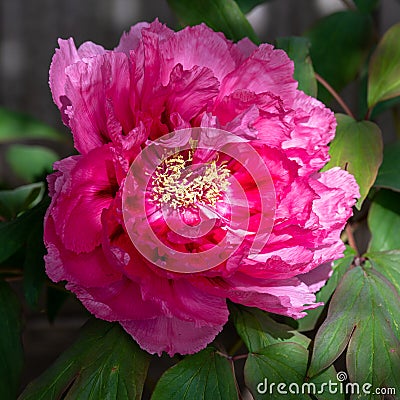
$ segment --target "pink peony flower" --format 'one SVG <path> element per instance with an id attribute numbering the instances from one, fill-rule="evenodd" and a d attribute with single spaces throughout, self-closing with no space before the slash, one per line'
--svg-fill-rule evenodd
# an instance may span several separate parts
<path id="1" fill-rule="evenodd" d="M 304 317 L 305 310 L 317 307 L 314 293 L 324 284 L 331 271 L 330 262 L 343 256 L 344 246 L 339 236 L 359 194 L 354 177 L 337 167 L 322 173 L 318 172 L 328 161 L 328 144 L 334 136 L 336 123 L 332 112 L 321 103 L 299 91 L 293 77 L 293 63 L 284 52 L 266 44 L 256 46 L 246 39 L 235 44 L 203 25 L 186 28 L 176 33 L 157 22 L 135 24 L 112 52 L 88 41 L 76 49 L 72 39 L 60 40 L 50 68 L 50 87 L 65 124 L 71 128 L 78 155 L 56 162 L 54 172 L 48 179 L 52 201 L 45 218 L 46 272 L 54 282 L 67 281 L 67 286 L 96 317 L 110 321 L 118 321 L 142 348 L 152 353 L 195 353 L 214 339 L 228 319 L 227 300 L 296 318 Z"/>

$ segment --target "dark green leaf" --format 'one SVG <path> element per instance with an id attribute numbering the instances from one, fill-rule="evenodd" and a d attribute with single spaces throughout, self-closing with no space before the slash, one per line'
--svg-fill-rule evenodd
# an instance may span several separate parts
<path id="1" fill-rule="evenodd" d="M 57 400 L 63 395 L 65 400 L 82 400 L 97 399 L 120 400 L 140 400 L 149 363 L 149 355 L 140 349 L 130 336 L 117 324 L 113 324 L 93 319 L 85 325 L 78 340 L 46 371 L 37 379 L 28 386 L 19 398 L 21 400 Z"/>
<path id="2" fill-rule="evenodd" d="M 400 295 L 400 250 L 391 250 L 393 251 L 375 252 L 371 252 L 364 255 L 371 261 L 374 268 L 380 273 L 385 276 L 388 281 L 395 287 Z"/>
<path id="3" fill-rule="evenodd" d="M 299 333 L 289 326 L 279 323 L 274 320 L 265 312 L 259 309 L 246 307 L 234 304 L 231 304 L 231 312 L 237 332 L 251 352 L 256 352 L 265 347 L 272 344 L 284 342 L 294 342 L 306 348 L 308 347 L 310 340 L 305 336 Z"/>
<path id="4" fill-rule="evenodd" d="M 59 312 L 61 308 L 71 294 L 71 293 L 58 284 L 58 285 L 53 287 L 49 285 L 46 289 L 46 304 L 47 318 L 51 323 L 55 321 L 55 319 Z"/>
<path id="5" fill-rule="evenodd" d="M 361 384 L 371 383 L 373 387 L 400 387 L 398 372 L 400 368 L 400 298 L 394 287 L 380 274 L 373 269 L 367 261 L 364 267 L 356 267 L 352 269 L 345 275 L 332 298 L 327 318 L 317 333 L 309 373 L 312 376 L 327 368 L 343 351 L 347 344 L 349 345 L 346 358 L 347 367 L 351 381 Z"/>
<path id="6" fill-rule="evenodd" d="M 26 182 L 33 182 L 42 177 L 43 175 L 51 172 L 53 163 L 59 159 L 59 157 L 53 150 L 40 146 L 13 145 L 8 147 L 5 157 L 15 175 Z"/>
<path id="7" fill-rule="evenodd" d="M 17 297 L 8 284 L 0 280 L 0 371 L 0 391 L 2 400 L 15 400 L 16 397 L 23 365 L 23 351 L 21 339 L 21 307 Z"/>
<path id="8" fill-rule="evenodd" d="M 364 12 L 368 13 L 372 12 L 377 8 L 380 1 L 378 0 L 354 0 L 354 2 L 359 10 L 362 12 Z"/>
<path id="9" fill-rule="evenodd" d="M 38 182 L 40 183 L 35 183 L 18 187 L 18 188 L 11 190 L 4 190 L 0 191 L 0 217 L 4 217 L 6 219 L 12 219 L 16 217 L 20 212 L 24 211 L 33 206 L 39 203 L 44 193 L 45 188 L 43 182 Z"/>
<path id="10" fill-rule="evenodd" d="M 65 141 L 65 138 L 58 132 L 49 126 L 29 116 L 1 108 L 0 109 L 0 143 L 13 143 L 20 140 L 41 139 L 47 139 L 60 141 Z"/>
<path id="11" fill-rule="evenodd" d="M 246 384 L 256 400 L 261 399 L 281 399 L 285 395 L 292 395 L 288 390 L 290 384 L 297 384 L 300 388 L 305 378 L 308 358 L 308 351 L 302 346 L 296 343 L 287 342 L 285 343 L 278 343 L 270 345 L 256 353 L 250 353 L 246 362 L 244 371 Z M 302 394 L 300 389 L 300 393 L 296 395 L 296 399 L 310 399 L 310 397 Z M 285 384 L 285 388 L 281 388 L 287 392 L 278 392 L 277 387 L 279 383 Z"/>
<path id="12" fill-rule="evenodd" d="M 299 83 L 298 88 L 310 96 L 317 97 L 317 84 L 310 56 L 309 55 L 310 42 L 307 38 L 301 37 L 284 37 L 282 38 L 278 38 L 276 42 L 278 48 L 285 50 L 289 57 L 294 61 L 295 67 L 294 77 Z"/>
<path id="13" fill-rule="evenodd" d="M 49 203 L 49 199 L 45 198 L 37 205 L 14 220 L 5 222 L 0 222 L 0 263 L 6 260 L 14 254 L 25 245 L 28 236 L 33 227 L 43 224 L 43 218 Z"/>
<path id="14" fill-rule="evenodd" d="M 400 249 L 400 193 L 393 192 L 388 190 L 382 190 L 374 197 L 368 217 L 368 222 L 372 237 L 369 246 L 369 251 L 383 251 L 387 250 Z"/>
<path id="15" fill-rule="evenodd" d="M 356 254 L 356 253 L 351 247 L 347 247 L 345 251 L 344 257 L 338 260 L 333 263 L 333 271 L 332 275 L 327 282 L 320 290 L 316 295 L 316 302 L 322 302 L 327 303 L 343 276 L 347 271 L 352 263 Z M 298 331 L 309 331 L 314 329 L 319 318 L 324 308 L 325 307 L 317 307 L 319 308 L 308 310 L 307 312 L 307 316 L 299 320 L 299 324 Z"/>
<path id="16" fill-rule="evenodd" d="M 332 366 L 317 375 L 312 377 L 308 382 L 315 385 L 315 390 L 312 392 L 308 392 L 309 394 L 313 393 L 318 400 L 339 400 L 337 399 L 345 400 L 345 395 L 338 390 L 335 393 L 333 390 L 329 390 L 327 384 L 330 381 L 336 384 L 336 385 L 332 387 L 338 388 L 339 383 L 343 381 L 337 379 L 337 373 L 334 367 Z M 314 389 L 314 385 L 310 387 Z"/>
<path id="17" fill-rule="evenodd" d="M 258 40 L 251 26 L 237 4 L 234 0 L 168 0 L 169 4 L 182 22 L 186 25 L 195 25 L 203 22 L 216 31 L 221 31 L 230 39 L 236 41 L 247 37 L 257 44 Z"/>
<path id="18" fill-rule="evenodd" d="M 373 26 L 372 19 L 369 15 L 354 11 L 342 11 L 330 15 L 321 19 L 315 26 L 306 33 L 311 42 L 311 47 L 310 52 L 314 70 L 320 74 L 336 91 L 339 91 L 355 78 L 359 71 L 368 53 L 372 39 Z M 322 98 L 326 101 L 328 98 L 325 92 Z M 319 94 L 323 94 L 322 90 Z"/>
<path id="19" fill-rule="evenodd" d="M 43 224 L 38 224 L 33 227 L 27 239 L 27 244 L 24 265 L 24 279 L 23 284 L 25 297 L 28 304 L 32 307 L 37 307 L 40 294 L 46 279 L 44 260 L 43 258 L 46 253 L 43 238 Z"/>
<path id="20" fill-rule="evenodd" d="M 235 382 L 231 365 L 228 359 L 218 354 L 214 348 L 207 348 L 206 349 L 192 356 L 188 356 L 183 360 L 165 372 L 158 382 L 152 396 L 151 400 L 190 400 L 194 399 L 215 400 L 232 400 L 238 398 Z"/>
<path id="21" fill-rule="evenodd" d="M 236 0 L 236 2 L 240 8 L 243 13 L 246 14 L 252 10 L 252 9 L 258 5 L 259 5 L 268 1 L 269 0 Z"/>
<path id="22" fill-rule="evenodd" d="M 328 164 L 324 168 L 324 170 L 337 166 L 350 172 L 355 178 L 360 188 L 361 197 L 356 205 L 359 210 L 362 204 L 375 180 L 382 161 L 383 144 L 381 131 L 377 125 L 369 121 L 358 122 L 346 115 L 342 114 L 336 114 L 337 124 L 338 122 L 335 138 L 331 143 L 329 153 L 331 158 Z"/>
<path id="23" fill-rule="evenodd" d="M 396 191 L 400 191 L 400 142 L 397 142 L 384 147 L 383 160 L 381 167 L 379 169 L 377 177 L 375 182 L 375 186 L 380 187 L 391 189 Z"/>
<path id="24" fill-rule="evenodd" d="M 371 58 L 369 66 L 368 99 L 368 106 L 372 107 L 380 101 L 386 100 L 400 95 L 400 47 L 397 39 L 400 37 L 400 22 L 389 29 L 380 41 Z"/>

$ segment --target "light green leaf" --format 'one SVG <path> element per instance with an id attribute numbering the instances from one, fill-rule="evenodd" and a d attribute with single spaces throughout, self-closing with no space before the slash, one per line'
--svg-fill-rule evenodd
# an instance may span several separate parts
<path id="1" fill-rule="evenodd" d="M 210 347 L 196 354 L 187 357 L 171 368 L 164 373 L 158 382 L 151 398 L 153 400 L 190 400 L 194 399 L 215 400 L 233 400 L 238 398 L 238 396 L 234 378 L 232 368 L 228 359 L 218 354 L 216 350 Z"/>
<path id="2" fill-rule="evenodd" d="M 0 108 L 0 143 L 14 143 L 21 140 L 25 141 L 27 140 L 46 139 L 60 141 L 66 141 L 65 137 L 49 126 L 27 115 Z"/>
<path id="3" fill-rule="evenodd" d="M 329 300 L 340 281 L 349 268 L 353 261 L 357 253 L 351 247 L 347 247 L 345 251 L 344 257 L 338 260 L 333 263 L 333 271 L 332 275 L 328 280 L 325 286 L 322 287 L 319 292 L 316 293 L 316 302 L 323 302 L 326 304 Z M 299 324 L 298 329 L 300 331 L 309 331 L 314 329 L 321 314 L 325 307 L 318 307 L 318 308 L 307 310 L 307 316 L 303 318 L 298 321 Z"/>
<path id="4" fill-rule="evenodd" d="M 380 187 L 391 189 L 396 191 L 400 191 L 400 142 L 396 142 L 396 143 L 385 146 L 383 154 L 383 161 L 381 166 L 379 169 L 377 177 L 375 182 L 375 186 Z"/>
<path id="5" fill-rule="evenodd" d="M 247 37 L 254 42 L 258 44 L 258 40 L 250 24 L 240 9 L 237 3 L 233 0 L 168 0 L 169 5 L 177 15 L 180 20 L 186 25 L 195 25 L 204 22 L 211 28 L 216 31 L 220 31 L 224 33 L 227 38 L 237 41 L 245 37 Z"/>
<path id="6" fill-rule="evenodd" d="M 303 91 L 310 96 L 317 97 L 317 83 L 315 77 L 314 71 L 309 53 L 310 41 L 304 37 L 292 37 L 286 37 L 278 38 L 276 42 L 278 48 L 285 50 L 289 57 L 294 61 L 295 67 L 294 77 L 299 83 L 298 89 Z"/>
<path id="7" fill-rule="evenodd" d="M 27 182 L 33 182 L 41 178 L 46 174 L 52 172 L 52 164 L 60 158 L 53 150 L 40 146 L 14 145 L 8 147 L 5 156 L 6 161 L 8 162 L 14 174 L 21 179 Z"/>
<path id="8" fill-rule="evenodd" d="M 21 307 L 16 295 L 11 289 L 8 284 L 0 280 L 0 335 L 0 391 L 2 400 L 15 400 L 20 382 L 20 375 L 22 371 L 23 363 L 23 351 L 21 337 Z"/>
<path id="9" fill-rule="evenodd" d="M 266 312 L 255 308 L 246 307 L 234 304 L 231 304 L 230 309 L 237 332 L 251 352 L 256 352 L 269 345 L 284 342 L 294 342 L 306 348 L 309 346 L 310 339 L 288 326 L 277 322 L 270 317 Z"/>
<path id="10" fill-rule="evenodd" d="M 383 251 L 396 249 L 400 249 L 400 193 L 393 192 L 388 190 L 381 190 L 376 195 L 373 200 L 368 216 L 368 223 L 372 236 L 369 246 L 369 251 Z"/>
<path id="11" fill-rule="evenodd" d="M 308 358 L 308 351 L 302 346 L 296 343 L 287 342 L 285 343 L 278 343 L 267 346 L 256 353 L 250 353 L 246 362 L 244 371 L 246 384 L 250 390 L 255 400 L 268 398 L 280 400 L 285 395 L 295 395 L 289 392 L 289 384 L 296 385 L 300 388 L 300 393 L 295 394 L 296 399 L 310 399 L 310 397 L 301 393 L 301 386 L 305 378 Z M 281 390 L 278 392 L 278 384 L 281 383 Z"/>
<path id="12" fill-rule="evenodd" d="M 96 399 L 119 400 L 140 400 L 149 363 L 150 356 L 139 348 L 129 335 L 117 324 L 113 324 L 98 320 L 92 319 L 83 328 L 80 336 L 70 349 L 63 353 L 57 361 L 37 379 L 28 385 L 18 400 L 55 400 L 61 398 L 68 400 L 83 400 Z"/>
<path id="13" fill-rule="evenodd" d="M 4 190 L 0 191 L 0 215 L 6 219 L 12 219 L 16 217 L 19 213 L 28 209 L 39 203 L 44 193 L 45 189 L 44 184 L 41 182 L 31 184 L 18 187 L 12 190 Z"/>
<path id="14" fill-rule="evenodd" d="M 321 19 L 315 26 L 306 33 L 311 42 L 311 47 L 310 52 L 314 70 L 320 74 L 338 92 L 354 79 L 359 72 L 364 61 L 368 54 L 373 37 L 373 26 L 372 19 L 368 14 L 364 14 L 357 11 L 342 11 L 330 15 Z M 325 91 L 320 90 L 319 97 L 326 101 L 330 98 Z"/>
<path id="15" fill-rule="evenodd" d="M 400 95 L 400 47 L 399 43 L 400 31 L 400 22 L 389 29 L 380 41 L 370 60 L 369 69 L 368 94 L 368 105 L 370 108 L 381 101 L 389 99 Z"/>
<path id="16" fill-rule="evenodd" d="M 394 287 L 383 276 L 373 269 L 368 260 L 363 267 L 359 266 L 352 269 L 345 275 L 332 298 L 327 317 L 317 333 L 309 373 L 310 377 L 315 375 L 332 364 L 348 345 L 346 361 L 351 382 L 356 382 L 361 385 L 365 383 L 371 383 L 373 388 L 382 387 L 400 387 L 398 372 L 400 368 L 400 298 Z"/>
<path id="17" fill-rule="evenodd" d="M 342 114 L 336 114 L 337 124 L 338 122 L 335 138 L 331 143 L 329 153 L 331 158 L 324 170 L 337 166 L 350 172 L 355 178 L 360 188 L 360 192 L 361 196 L 356 205 L 359 210 L 362 204 L 375 180 L 382 161 L 383 144 L 381 131 L 377 125 L 369 121 L 358 122 L 346 115 Z"/>

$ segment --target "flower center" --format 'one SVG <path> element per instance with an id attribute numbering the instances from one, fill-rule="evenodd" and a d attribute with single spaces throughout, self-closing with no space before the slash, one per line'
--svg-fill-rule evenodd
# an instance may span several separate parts
<path id="1" fill-rule="evenodd" d="M 186 160 L 181 154 L 174 155 L 165 159 L 156 169 L 153 175 L 151 183 L 152 189 L 152 200 L 160 205 L 166 204 L 175 209 L 179 209 L 191 207 L 197 208 L 198 204 L 209 205 L 215 207 L 216 203 L 221 200 L 223 194 L 231 183 L 228 180 L 230 172 L 226 165 L 217 165 L 216 160 L 203 164 L 192 164 L 192 155 L 190 151 Z"/>

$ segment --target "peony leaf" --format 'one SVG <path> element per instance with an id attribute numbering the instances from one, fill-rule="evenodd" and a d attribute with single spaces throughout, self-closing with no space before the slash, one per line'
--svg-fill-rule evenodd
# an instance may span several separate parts
<path id="1" fill-rule="evenodd" d="M 380 2 L 380 0 L 354 0 L 354 2 L 358 9 L 359 10 L 362 12 L 364 12 L 369 13 L 374 11 L 378 6 Z"/>
<path id="2" fill-rule="evenodd" d="M 284 324 L 279 323 L 274 320 L 264 311 L 254 308 L 246 307 L 235 304 L 231 304 L 231 313 L 237 332 L 246 345 L 249 351 L 256 352 L 269 345 L 284 342 L 294 342 L 306 348 L 309 346 L 310 339 L 294 330 L 290 327 Z"/>
<path id="3" fill-rule="evenodd" d="M 372 252 L 365 254 L 365 257 L 369 259 L 373 267 L 380 273 L 385 276 L 388 281 L 395 287 L 400 295 L 400 250 L 394 250 L 392 251 L 376 252 Z"/>
<path id="4" fill-rule="evenodd" d="M 400 22 L 390 28 L 381 39 L 370 60 L 369 67 L 368 96 L 368 106 L 371 108 L 381 101 L 389 99 L 400 95 L 400 47 L 398 39 L 400 35 Z"/>
<path id="5" fill-rule="evenodd" d="M 228 359 L 222 356 L 213 348 L 210 347 L 194 355 L 188 356 L 183 360 L 168 370 L 163 374 L 158 382 L 151 398 L 153 400 L 186 400 L 197 399 L 230 400 L 237 399 L 238 395 L 231 365 Z"/>
<path id="6" fill-rule="evenodd" d="M 317 97 L 317 83 L 315 77 L 314 71 L 309 53 L 310 42 L 307 38 L 294 36 L 292 37 L 286 37 L 278 38 L 276 42 L 278 48 L 285 50 L 289 57 L 294 61 L 295 67 L 294 77 L 299 83 L 298 89 L 313 97 Z"/>
<path id="7" fill-rule="evenodd" d="M 49 126 L 27 115 L 0 108 L 0 143 L 14 143 L 18 141 L 22 141 L 42 139 L 61 141 L 66 141 L 67 139 L 58 132 Z"/>
<path id="8" fill-rule="evenodd" d="M 357 202 L 356 206 L 359 210 L 363 202 L 368 194 L 371 187 L 374 183 L 380 166 L 382 162 L 382 154 L 383 148 L 381 131 L 377 125 L 369 121 L 358 122 L 346 115 L 342 114 L 336 114 L 337 124 L 335 139 L 331 142 L 329 152 L 330 156 L 330 160 L 323 170 L 338 166 L 350 172 L 355 178 L 360 188 L 361 197 Z"/>
<path id="9" fill-rule="evenodd" d="M 383 154 L 383 161 L 381 166 L 379 169 L 377 177 L 375 182 L 375 186 L 380 187 L 391 189 L 396 191 L 400 191 L 400 176 L 399 172 L 400 166 L 400 141 L 385 147 Z"/>
<path id="10" fill-rule="evenodd" d="M 360 70 L 364 61 L 368 54 L 373 37 L 373 25 L 371 16 L 357 11 L 342 11 L 330 15 L 321 19 L 318 23 L 305 34 L 311 41 L 310 53 L 314 69 L 319 74 L 338 92 L 354 79 Z M 320 98 L 326 101 L 330 99 L 325 90 L 319 91 Z"/>
<path id="11" fill-rule="evenodd" d="M 235 0 L 238 5 L 243 13 L 246 14 L 250 12 L 253 8 L 270 0 Z"/>
<path id="12" fill-rule="evenodd" d="M 12 400 L 16 398 L 18 388 L 23 365 L 23 351 L 21 337 L 22 324 L 20 318 L 22 310 L 17 297 L 6 282 L 0 280 L 0 335 L 0 388 L 1 398 L 5 400 Z"/>
<path id="13" fill-rule="evenodd" d="M 335 366 L 331 366 L 325 370 L 317 375 L 313 376 L 308 382 L 315 385 L 315 391 L 311 393 L 313 393 L 318 400 L 344 400 L 345 398 L 344 394 L 337 391 L 331 390 L 327 387 L 327 383 L 330 381 L 338 385 L 343 380 L 338 380 L 338 375 L 334 367 Z"/>
<path id="14" fill-rule="evenodd" d="M 48 173 L 52 172 L 52 164 L 60 158 L 53 150 L 40 146 L 13 145 L 8 147 L 5 158 L 14 174 L 19 178 L 26 182 L 33 182 L 44 175 Z"/>
<path id="15" fill-rule="evenodd" d="M 17 252 L 21 248 L 24 246 L 33 227 L 43 224 L 43 218 L 49 203 L 49 198 L 44 198 L 38 205 L 27 211 L 17 218 L 13 220 L 5 222 L 0 222 L 0 263 L 6 260 Z"/>
<path id="16" fill-rule="evenodd" d="M 149 363 L 149 355 L 140 349 L 128 334 L 117 324 L 113 324 L 98 320 L 92 319 L 84 327 L 77 341 L 57 359 L 55 363 L 38 378 L 27 386 L 18 400 L 50 400 L 62 398 L 66 400 L 103 399 L 128 400 L 141 399 L 144 381 L 146 377 Z"/>
<path id="17" fill-rule="evenodd" d="M 394 287 L 380 274 L 367 261 L 363 267 L 359 266 L 352 269 L 346 274 L 332 298 L 327 318 L 317 333 L 309 372 L 309 376 L 314 376 L 332 364 L 348 345 L 346 361 L 351 382 L 356 382 L 361 386 L 366 383 L 370 383 L 373 388 L 382 387 L 400 387 L 398 372 L 400 368 L 400 298 Z"/>
<path id="18" fill-rule="evenodd" d="M 255 353 L 250 353 L 246 362 L 244 370 L 245 381 L 255 400 L 268 398 L 269 399 L 282 399 L 282 396 L 290 394 L 288 388 L 290 384 L 297 384 L 300 388 L 305 378 L 308 358 L 308 351 L 302 346 L 296 343 L 287 342 L 285 343 L 276 343 L 268 346 Z M 285 384 L 286 389 L 286 393 L 277 390 L 279 383 Z M 310 399 L 310 397 L 300 393 L 296 395 L 296 399 Z M 269 385 L 272 383 L 276 385 Z"/>
<path id="19" fill-rule="evenodd" d="M 368 223 L 372 236 L 369 246 L 369 251 L 383 251 L 396 249 L 400 249 L 400 194 L 398 193 L 387 190 L 381 190 L 374 198 L 368 216 Z"/>
<path id="20" fill-rule="evenodd" d="M 316 302 L 323 302 L 326 304 L 329 300 L 343 276 L 347 271 L 352 263 L 357 253 L 351 247 L 347 247 L 345 251 L 344 257 L 338 260 L 333 263 L 333 271 L 332 275 L 327 282 L 320 290 L 316 295 Z M 299 324 L 298 329 L 300 331 L 309 331 L 314 329 L 317 323 L 318 319 L 322 313 L 325 307 L 317 307 L 319 308 L 308 310 L 307 312 L 307 316 L 303 318 L 298 321 Z"/>
<path id="21" fill-rule="evenodd" d="M 45 188 L 43 182 L 41 182 L 31 184 L 18 187 L 12 190 L 6 190 L 0 191 L 0 218 L 2 217 L 8 220 L 16 217 L 20 213 L 32 207 L 40 202 L 44 193 Z"/>
<path id="22" fill-rule="evenodd" d="M 168 3 L 181 21 L 186 25 L 195 25 L 203 22 L 216 31 L 220 31 L 224 33 L 228 39 L 236 41 L 246 37 L 258 44 L 259 41 L 250 24 L 240 9 L 237 3 L 233 0 L 204 0 L 200 1 L 194 0 L 168 0 Z"/>

